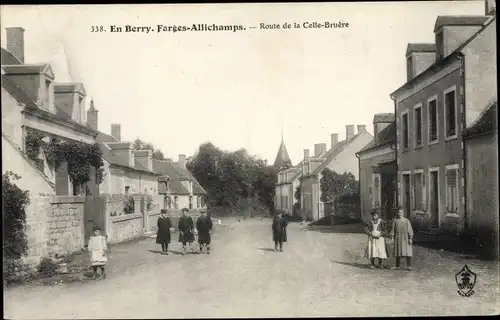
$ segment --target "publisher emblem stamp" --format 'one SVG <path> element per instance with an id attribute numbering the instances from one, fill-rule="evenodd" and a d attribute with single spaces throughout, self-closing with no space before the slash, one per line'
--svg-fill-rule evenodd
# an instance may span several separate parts
<path id="1" fill-rule="evenodd" d="M 469 297 L 473 295 L 474 294 L 474 290 L 473 289 L 476 283 L 477 275 L 469 269 L 467 265 L 463 265 L 465 266 L 455 275 L 455 279 L 459 290 L 456 292 L 463 297 Z"/>

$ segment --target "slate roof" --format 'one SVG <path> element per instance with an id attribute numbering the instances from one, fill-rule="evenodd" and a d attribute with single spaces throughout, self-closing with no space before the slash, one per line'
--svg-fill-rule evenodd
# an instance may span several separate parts
<path id="1" fill-rule="evenodd" d="M 134 167 L 130 166 L 126 158 L 115 154 L 105 143 L 99 142 L 99 146 L 102 153 L 102 157 L 112 165 L 119 166 L 130 170 L 139 171 L 145 172 L 154 175 L 161 175 L 161 173 L 153 169 L 153 171 L 149 170 L 144 166 L 138 162 L 134 162 Z"/>
<path id="2" fill-rule="evenodd" d="M 378 139 L 374 139 L 371 141 L 364 147 L 359 151 L 358 150 L 357 154 L 370 150 L 386 145 L 394 143 L 396 143 L 396 126 L 395 122 L 393 122 L 382 130 L 378 135 Z"/>
<path id="3" fill-rule="evenodd" d="M 172 195 L 189 195 L 189 191 L 183 186 L 180 179 L 179 179 L 177 171 L 174 163 L 169 161 L 153 160 L 153 170 L 162 173 L 170 178 L 169 183 L 169 189 Z M 194 189 L 194 182 L 193 187 Z"/>
<path id="4" fill-rule="evenodd" d="M 485 17 L 485 19 L 491 19 L 483 25 L 483 27 L 466 41 L 459 47 L 445 58 L 437 61 L 424 71 L 394 91 L 389 95 L 392 97 L 402 90 L 409 88 L 424 79 L 429 75 L 434 73 L 440 70 L 456 59 L 464 48 L 480 34 L 494 22 L 496 21 L 496 16 L 491 17 Z"/>
<path id="5" fill-rule="evenodd" d="M 109 143 L 110 142 L 119 142 L 119 141 L 110 135 L 107 134 L 99 131 L 98 135 L 96 139 L 97 142 Z"/>
<path id="6" fill-rule="evenodd" d="M 86 96 L 86 92 L 82 83 L 56 83 L 54 87 L 54 92 L 57 93 L 69 93 L 78 92 Z"/>
<path id="7" fill-rule="evenodd" d="M 478 119 L 474 122 L 472 126 L 464 130 L 464 136 L 469 137 L 490 133 L 494 132 L 494 131 L 498 130 L 498 122 L 497 113 L 498 115 L 497 101 L 493 101 L 495 102 L 490 102 L 490 105 L 486 108 Z"/>
<path id="8" fill-rule="evenodd" d="M 1 75 L 1 85 L 14 99 L 23 104 L 34 108 L 38 108 L 35 102 L 20 88 L 14 83 L 8 79 L 8 77 L 4 75 Z"/>
<path id="9" fill-rule="evenodd" d="M 407 56 L 411 53 L 416 52 L 435 52 L 436 50 L 436 45 L 432 43 L 409 43 L 407 46 L 406 56 Z"/>
<path id="10" fill-rule="evenodd" d="M 191 180 L 193 184 L 193 194 L 199 195 L 203 195 L 207 193 L 206 192 L 205 190 L 199 183 L 191 173 L 188 169 L 182 167 L 179 163 L 175 162 L 172 162 L 172 163 L 178 174 L 178 178 L 181 180 Z"/>
<path id="11" fill-rule="evenodd" d="M 37 74 L 44 73 L 50 68 L 50 64 L 31 64 L 23 65 L 25 64 L 21 65 L 2 65 L 2 67 L 6 73 L 13 74 Z"/>
<path id="12" fill-rule="evenodd" d="M 286 164 L 291 164 L 291 161 L 285 145 L 283 140 L 282 139 L 276 158 L 274 162 L 274 166 L 279 167 L 281 167 L 285 165 Z"/>
<path id="13" fill-rule="evenodd" d="M 350 144 L 359 137 L 359 136 L 364 133 L 358 133 L 349 139 L 340 141 L 336 144 L 329 150 L 328 150 L 324 156 L 325 160 L 309 175 L 317 175 L 337 156 Z"/>
<path id="14" fill-rule="evenodd" d="M 1 64 L 4 65 L 19 65 L 23 63 L 13 54 L 9 51 L 3 48 L 1 48 Z"/>
<path id="15" fill-rule="evenodd" d="M 483 25 L 490 18 L 487 16 L 438 16 L 435 24 L 434 33 L 439 29 L 444 26 L 476 26 Z"/>
<path id="16" fill-rule="evenodd" d="M 391 122 L 391 123 L 395 121 L 395 117 L 394 113 L 378 113 L 374 115 L 373 124 L 380 123 L 386 123 Z"/>

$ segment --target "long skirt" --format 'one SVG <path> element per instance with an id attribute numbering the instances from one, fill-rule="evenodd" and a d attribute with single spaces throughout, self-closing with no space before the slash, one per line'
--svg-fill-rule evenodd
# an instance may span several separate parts
<path id="1" fill-rule="evenodd" d="M 210 244 L 211 240 L 211 237 L 210 232 L 206 231 L 202 231 L 198 233 L 198 243 L 201 244 Z"/>
<path id="2" fill-rule="evenodd" d="M 386 245 L 384 237 L 379 237 L 378 239 L 373 237 L 369 237 L 368 239 L 367 246 L 365 250 L 365 257 L 369 259 L 375 258 L 386 259 L 388 258 L 388 254 Z"/>

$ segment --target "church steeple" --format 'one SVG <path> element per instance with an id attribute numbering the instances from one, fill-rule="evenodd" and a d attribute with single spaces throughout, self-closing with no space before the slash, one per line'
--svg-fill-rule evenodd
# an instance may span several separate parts
<path id="1" fill-rule="evenodd" d="M 291 166 L 291 161 L 284 142 L 283 125 L 282 123 L 281 142 L 274 164 L 274 166 L 278 168 L 281 168 L 285 166 Z"/>

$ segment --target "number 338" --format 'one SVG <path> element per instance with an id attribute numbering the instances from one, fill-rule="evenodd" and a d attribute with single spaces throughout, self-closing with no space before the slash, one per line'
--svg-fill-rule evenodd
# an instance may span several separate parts
<path id="1" fill-rule="evenodd" d="M 91 32 L 104 32 L 104 27 L 102 26 L 91 26 Z"/>

